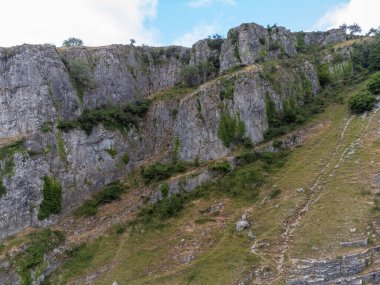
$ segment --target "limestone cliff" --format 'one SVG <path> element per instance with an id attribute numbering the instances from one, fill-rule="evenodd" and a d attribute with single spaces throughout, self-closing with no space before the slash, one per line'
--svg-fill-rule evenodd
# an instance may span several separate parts
<path id="1" fill-rule="evenodd" d="M 43 178 L 48 175 L 58 181 L 62 187 L 62 206 L 60 216 L 66 214 L 92 193 L 107 184 L 123 177 L 138 165 L 147 161 L 168 159 L 176 139 L 179 143 L 179 158 L 186 161 L 218 159 L 231 151 L 218 136 L 218 127 L 225 113 L 244 124 L 246 137 L 253 143 L 260 143 L 268 126 L 265 100 L 268 95 L 275 103 L 277 109 L 281 110 L 283 100 L 294 97 L 299 105 L 304 104 L 299 96 L 305 81 L 310 85 L 313 96 L 320 90 L 315 66 L 303 59 L 296 67 L 286 68 L 275 64 L 269 71 L 265 65 L 252 65 L 204 84 L 184 96 L 168 100 L 153 100 L 149 110 L 136 126 L 125 130 L 110 130 L 99 124 L 89 134 L 79 128 L 64 132 L 57 127 L 58 122 L 78 118 L 85 110 L 123 104 L 143 98 L 150 98 L 158 91 L 170 88 L 181 82 L 181 70 L 188 64 L 197 64 L 210 59 L 220 63 L 220 72 L 240 64 L 247 65 L 276 58 L 282 55 L 296 56 L 296 36 L 284 28 L 276 26 L 270 30 L 255 24 L 245 24 L 231 30 L 219 49 L 210 48 L 207 39 L 196 43 L 192 49 L 177 47 L 154 48 L 116 45 L 94 48 L 78 47 L 58 49 L 50 45 L 27 45 L 0 49 L 0 143 L 4 151 L 0 158 L 2 183 L 6 191 L 0 198 L 0 240 L 30 226 L 42 226 L 56 222 L 59 215 L 51 215 L 48 219 L 40 220 L 38 214 L 42 199 Z M 328 43 L 344 39 L 333 36 L 326 36 Z M 268 72 L 275 75 L 275 82 L 267 76 Z M 126 153 L 130 160 L 123 164 L 123 157 Z"/>

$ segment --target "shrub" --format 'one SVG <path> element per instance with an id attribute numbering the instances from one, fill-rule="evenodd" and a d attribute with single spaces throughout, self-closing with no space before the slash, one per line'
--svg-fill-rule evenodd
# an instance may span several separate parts
<path id="1" fill-rule="evenodd" d="M 233 143 L 241 143 L 244 141 L 245 131 L 245 126 L 244 122 L 240 121 L 240 119 L 236 119 L 232 117 L 229 113 L 223 110 L 217 133 L 218 133 L 218 136 L 226 147 L 231 147 L 229 146 Z"/>
<path id="2" fill-rule="evenodd" d="M 260 37 L 259 40 L 259 42 L 261 45 L 265 45 L 266 41 L 265 37 Z"/>
<path id="3" fill-rule="evenodd" d="M 329 68 L 329 65 L 326 63 L 319 66 L 317 71 L 318 75 L 318 78 L 321 85 L 324 86 L 330 83 L 331 81 L 331 76 Z"/>
<path id="4" fill-rule="evenodd" d="M 181 70 L 180 75 L 185 86 L 190 87 L 197 85 L 198 81 L 198 68 L 194 65 L 187 65 Z"/>
<path id="5" fill-rule="evenodd" d="M 82 40 L 78 38 L 71 37 L 69 38 L 63 42 L 62 46 L 66 47 L 79 46 L 83 46 L 83 42 Z"/>
<path id="6" fill-rule="evenodd" d="M 348 100 L 348 103 L 349 107 L 353 113 L 363 113 L 363 112 L 372 110 L 377 100 L 373 95 L 368 92 L 362 92 L 351 96 Z"/>
<path id="7" fill-rule="evenodd" d="M 210 170 L 217 171 L 223 173 L 227 173 L 231 171 L 232 170 L 230 162 L 226 160 L 225 160 L 221 162 L 218 162 L 210 166 Z"/>
<path id="8" fill-rule="evenodd" d="M 43 196 L 43 200 L 40 206 L 38 217 L 41 220 L 48 218 L 52 214 L 59 214 L 61 210 L 62 191 L 60 183 L 54 179 L 46 175 L 43 179 L 44 183 L 42 191 Z"/>
<path id="9" fill-rule="evenodd" d="M 142 176 L 146 183 L 149 183 L 153 181 L 158 181 L 166 179 L 170 177 L 174 174 L 182 172 L 186 170 L 187 168 L 185 164 L 181 162 L 165 164 L 158 162 L 148 166 L 147 168 L 143 169 L 142 174 Z"/>
<path id="10" fill-rule="evenodd" d="M 124 153 L 124 155 L 122 157 L 122 162 L 126 165 L 129 163 L 130 159 L 129 155 L 127 154 L 129 153 Z"/>
<path id="11" fill-rule="evenodd" d="M 96 214 L 99 206 L 109 203 L 116 200 L 120 199 L 121 194 L 125 192 L 126 189 L 119 183 L 118 182 L 114 182 L 104 187 L 104 189 L 96 194 L 89 200 L 85 202 L 82 206 L 77 209 L 75 213 L 77 216 L 81 216 L 85 215 L 87 216 L 91 216 Z"/>
<path id="12" fill-rule="evenodd" d="M 96 125 L 101 124 L 107 129 L 111 130 L 118 129 L 125 130 L 132 126 L 137 127 L 140 118 L 143 117 L 148 110 L 150 103 L 148 100 L 139 100 L 134 103 L 129 104 L 120 106 L 108 106 L 100 108 L 89 110 L 85 110 L 76 120 L 68 121 L 60 121 L 57 127 L 62 130 L 66 132 L 72 129 L 76 128 L 80 128 L 84 130 L 87 134 L 91 134 L 92 130 Z"/>
<path id="13" fill-rule="evenodd" d="M 223 83 L 220 93 L 220 98 L 221 100 L 228 99 L 233 99 L 234 89 L 234 82 L 231 80 L 224 80 Z"/>
<path id="14" fill-rule="evenodd" d="M 380 72 L 375 72 L 377 73 L 372 74 L 369 79 L 367 86 L 368 90 L 373 94 L 375 94 L 375 95 L 380 93 Z"/>
<path id="15" fill-rule="evenodd" d="M 161 218 L 169 218 L 175 216 L 177 216 L 183 209 L 185 205 L 185 199 L 182 195 L 176 194 L 167 199 L 163 200 L 159 203 L 158 212 Z"/>
<path id="16" fill-rule="evenodd" d="M 168 183 L 164 183 L 160 186 L 160 190 L 163 197 L 167 197 L 169 192 L 169 187 Z"/>
<path id="17" fill-rule="evenodd" d="M 2 179 L 0 179 L 0 198 L 6 194 L 7 190 L 3 183 Z"/>

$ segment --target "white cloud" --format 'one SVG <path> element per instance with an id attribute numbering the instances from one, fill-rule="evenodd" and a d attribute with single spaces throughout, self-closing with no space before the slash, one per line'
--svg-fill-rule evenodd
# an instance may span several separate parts
<path id="1" fill-rule="evenodd" d="M 216 25 L 210 24 L 200 24 L 193 27 L 193 28 L 190 32 L 186 33 L 182 36 L 174 41 L 174 45 L 179 45 L 187 47 L 191 47 L 193 44 L 202 39 L 206 38 L 210 35 L 212 35 L 216 33 L 217 29 Z"/>
<path id="2" fill-rule="evenodd" d="M 377 28 L 380 24 L 379 16 L 380 6 L 380 0 L 350 0 L 349 3 L 340 4 L 333 8 L 320 18 L 314 27 L 316 29 L 328 29 L 337 27 L 344 23 L 349 24 L 358 23 L 362 28 L 364 32 L 369 30 L 371 28 Z"/>
<path id="3" fill-rule="evenodd" d="M 193 8 L 198 8 L 206 6 L 209 6 L 213 4 L 221 4 L 233 6 L 237 4 L 236 1 L 237 0 L 193 0 L 189 2 L 188 1 L 188 5 Z"/>
<path id="4" fill-rule="evenodd" d="M 145 28 L 144 21 L 155 18 L 157 11 L 158 0 L 79 0 L 32 0 L 16 0 L 8 1 L 2 0 L 1 4 L 2 14 L 0 18 L 0 46 L 8 46 L 25 43 L 37 44 L 44 43 L 51 43 L 59 45 L 66 39 L 72 36 L 80 38 L 84 41 L 85 45 L 93 46 L 117 43 L 129 43 L 129 39 L 134 38 L 138 44 L 156 44 L 157 30 Z"/>

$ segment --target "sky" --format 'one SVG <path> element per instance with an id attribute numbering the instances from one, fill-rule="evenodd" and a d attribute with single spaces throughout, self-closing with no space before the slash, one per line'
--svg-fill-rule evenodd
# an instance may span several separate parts
<path id="1" fill-rule="evenodd" d="M 136 45 L 181 45 L 189 47 L 197 41 L 210 35 L 217 34 L 225 36 L 230 28 L 246 23 L 254 22 L 264 26 L 276 24 L 287 28 L 293 31 L 325 30 L 336 27 L 344 23 L 348 24 L 357 23 L 366 31 L 372 27 L 376 28 L 380 26 L 380 18 L 378 14 L 380 10 L 380 0 L 222 0 L 64 0 L 0 0 L 2 14 L 0 18 L 0 46 L 7 47 L 25 43 L 34 44 L 42 44 L 47 43 L 61 46 L 63 41 L 70 37 L 81 38 L 86 46 L 99 46 L 113 44 L 128 44 L 132 38 L 136 40 Z"/>

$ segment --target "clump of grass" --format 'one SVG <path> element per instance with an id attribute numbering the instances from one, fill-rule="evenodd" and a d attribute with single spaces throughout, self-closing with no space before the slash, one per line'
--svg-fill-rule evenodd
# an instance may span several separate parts
<path id="1" fill-rule="evenodd" d="M 24 151 L 23 144 L 24 141 L 23 140 L 19 140 L 9 145 L 0 148 L 0 160 L 2 160 L 9 157 L 18 152 L 20 152 Z"/>
<path id="2" fill-rule="evenodd" d="M 56 142 L 59 158 L 60 158 L 62 162 L 67 163 L 67 155 L 65 143 L 61 134 L 58 130 L 55 135 Z"/>
<path id="3" fill-rule="evenodd" d="M 120 199 L 121 194 L 125 192 L 127 189 L 117 182 L 108 185 L 101 191 L 94 195 L 91 199 L 87 201 L 75 211 L 76 216 L 80 217 L 81 216 L 91 216 L 96 214 L 100 206 L 107 203 Z"/>
<path id="4" fill-rule="evenodd" d="M 117 150 L 111 147 L 111 148 L 106 149 L 105 151 L 113 158 L 117 155 Z"/>
<path id="5" fill-rule="evenodd" d="M 49 121 L 45 121 L 47 122 L 44 122 L 40 129 L 41 132 L 44 133 L 48 133 L 52 132 L 53 124 L 53 122 Z"/>

